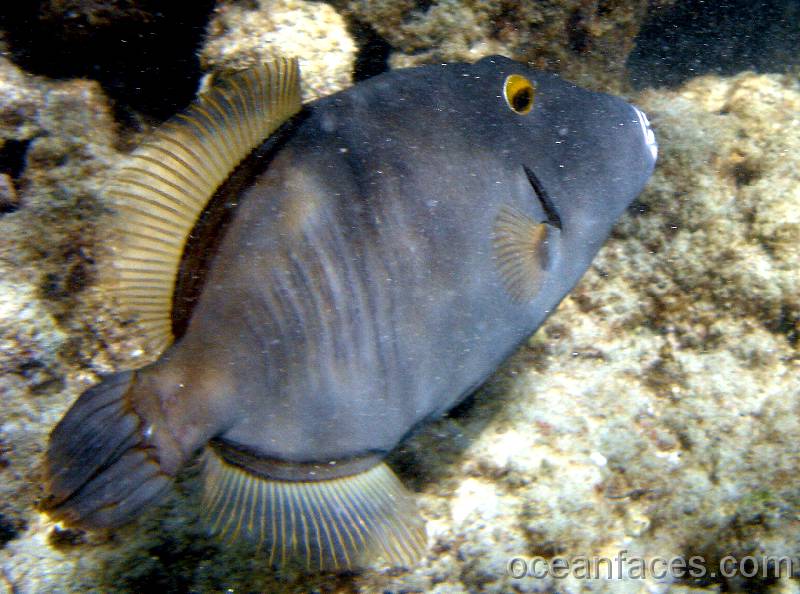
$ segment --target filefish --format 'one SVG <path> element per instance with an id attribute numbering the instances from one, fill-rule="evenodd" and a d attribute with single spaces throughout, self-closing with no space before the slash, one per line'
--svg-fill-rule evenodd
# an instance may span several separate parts
<path id="1" fill-rule="evenodd" d="M 425 525 L 410 494 L 383 460 L 403 439 L 420 426 L 443 415 L 484 382 L 543 322 L 580 278 L 630 202 L 640 193 L 654 168 L 658 148 L 645 114 L 619 98 L 586 90 L 501 56 L 470 64 L 452 63 L 392 71 L 302 106 L 297 61 L 283 59 L 221 78 L 188 109 L 159 128 L 113 175 L 106 190 L 116 212 L 110 233 L 113 263 L 103 281 L 135 325 L 155 362 L 138 369 L 116 372 L 82 394 L 52 432 L 46 454 L 47 492 L 44 507 L 55 520 L 86 529 L 116 527 L 131 521 L 168 493 L 180 468 L 201 457 L 202 511 L 211 531 L 228 539 L 250 541 L 273 567 L 298 566 L 311 571 L 354 570 L 376 562 L 410 566 L 426 549 Z"/>

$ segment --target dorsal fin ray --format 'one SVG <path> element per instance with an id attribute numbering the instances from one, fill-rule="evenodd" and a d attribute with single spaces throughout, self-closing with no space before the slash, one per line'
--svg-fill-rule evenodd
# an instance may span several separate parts
<path id="1" fill-rule="evenodd" d="M 109 283 L 124 314 L 136 317 L 149 355 L 156 356 L 173 341 L 171 315 L 173 293 L 185 242 L 202 212 L 219 187 L 242 160 L 281 125 L 300 110 L 299 68 L 296 59 L 279 59 L 273 62 L 222 77 L 187 110 L 173 117 L 137 148 L 113 175 L 105 189 L 117 209 L 112 223 L 114 258 Z"/>

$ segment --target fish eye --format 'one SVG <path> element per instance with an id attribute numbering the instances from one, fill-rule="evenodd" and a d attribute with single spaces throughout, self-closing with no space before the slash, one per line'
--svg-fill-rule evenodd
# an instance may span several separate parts
<path id="1" fill-rule="evenodd" d="M 507 104 L 517 114 L 524 115 L 530 112 L 534 102 L 535 90 L 533 83 L 522 75 L 512 74 L 505 79 L 503 92 Z"/>

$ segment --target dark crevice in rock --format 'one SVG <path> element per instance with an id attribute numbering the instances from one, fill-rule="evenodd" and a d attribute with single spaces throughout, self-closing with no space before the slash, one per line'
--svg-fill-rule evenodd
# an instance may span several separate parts
<path id="1" fill-rule="evenodd" d="M 591 51 L 592 47 L 592 37 L 589 30 L 590 20 L 582 10 L 575 10 L 571 15 L 566 24 L 566 32 L 570 47 L 573 52 L 577 54 L 585 54 Z"/>
<path id="2" fill-rule="evenodd" d="M 131 592 L 156 591 L 167 592 L 190 592 L 198 570 L 206 560 L 218 555 L 216 547 L 208 541 L 197 539 L 183 540 L 165 532 L 154 539 L 155 543 L 145 551 L 133 551 L 130 558 L 125 557 L 113 560 L 108 568 L 109 584 L 116 586 L 122 591 Z M 142 555 L 137 557 L 136 552 Z"/>
<path id="3" fill-rule="evenodd" d="M 14 539 L 19 537 L 20 535 L 27 527 L 24 521 L 17 519 L 11 518 L 4 514 L 0 514 L 0 549 L 4 548 L 7 543 Z"/>
<path id="4" fill-rule="evenodd" d="M 208 17 L 214 6 L 213 0 L 199 0 L 195 3 L 121 0 L 70 1 L 31 0 L 24 2 L 10 3 L 0 11 L 0 29 L 4 30 L 12 60 L 26 71 L 54 78 L 72 78 L 83 77 L 98 80 L 115 101 L 163 120 L 189 102 L 194 95 L 201 73 L 197 53 L 203 38 Z"/>
<path id="5" fill-rule="evenodd" d="M 86 543 L 86 534 L 83 530 L 60 527 L 56 525 L 48 535 L 48 541 L 50 545 L 57 549 L 64 550 Z"/>
<path id="6" fill-rule="evenodd" d="M 27 150 L 31 140 L 20 140 L 8 139 L 0 147 L 0 216 L 17 210 L 20 206 L 18 195 L 18 184 L 25 166 Z"/>
<path id="7" fill-rule="evenodd" d="M 347 26 L 357 45 L 358 49 L 354 65 L 353 80 L 357 82 L 373 77 L 389 70 L 388 60 L 392 49 L 388 42 L 384 39 L 370 26 L 362 22 L 351 20 Z"/>
<path id="8" fill-rule="evenodd" d="M 739 187 L 750 185 L 756 181 L 763 175 L 757 162 L 743 161 L 743 162 L 736 164 L 733 169 L 733 174 L 736 186 Z"/>
<path id="9" fill-rule="evenodd" d="M 0 173 L 7 173 L 13 180 L 17 181 L 21 175 L 25 165 L 25 157 L 31 140 L 15 140 L 6 140 L 4 144 L 0 147 Z"/>
<path id="10" fill-rule="evenodd" d="M 796 347 L 800 341 L 800 319 L 793 315 L 787 307 L 783 307 L 781 313 L 781 315 L 777 322 L 771 330 L 776 331 L 777 333 L 785 335 L 790 345 Z"/>

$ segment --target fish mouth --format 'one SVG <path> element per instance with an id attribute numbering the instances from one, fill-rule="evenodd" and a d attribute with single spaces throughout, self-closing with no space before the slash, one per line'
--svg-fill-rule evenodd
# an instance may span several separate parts
<path id="1" fill-rule="evenodd" d="M 646 114 L 635 106 L 632 106 L 637 116 L 641 129 L 644 140 L 654 162 L 657 160 L 658 152 L 658 147 L 654 132 L 646 115 Z"/>
<path id="2" fill-rule="evenodd" d="M 561 218 L 555 205 L 543 185 L 541 181 L 531 169 L 525 165 L 521 165 L 541 205 L 546 217 L 546 223 L 560 231 L 562 230 L 562 223 Z"/>

